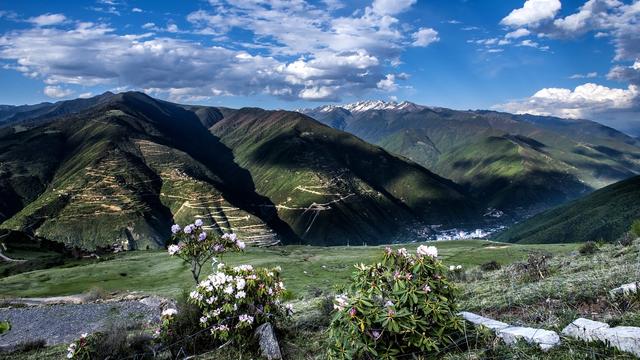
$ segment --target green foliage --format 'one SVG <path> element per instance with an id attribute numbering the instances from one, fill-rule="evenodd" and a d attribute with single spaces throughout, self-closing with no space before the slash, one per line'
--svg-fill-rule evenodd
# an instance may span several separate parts
<path id="1" fill-rule="evenodd" d="M 454 341 L 453 337 L 460 333 L 463 324 L 456 314 L 457 309 L 455 300 L 457 291 L 454 285 L 445 278 L 446 268 L 435 258 L 437 254 L 432 251 L 425 251 L 425 246 L 418 249 L 418 256 L 410 255 L 404 248 L 397 251 L 388 248 L 380 263 L 369 265 L 359 264 L 346 293 L 337 297 L 335 306 L 337 310 L 330 325 L 330 358 L 343 359 L 359 359 L 363 358 L 390 359 L 406 356 L 433 353 Z"/>
<path id="2" fill-rule="evenodd" d="M 156 330 L 156 341 L 162 346 L 167 348 L 175 358 L 179 353 L 194 354 L 210 349 L 212 345 L 210 334 L 208 331 L 203 331 L 200 322 L 202 315 L 202 310 L 195 304 L 189 301 L 189 296 L 187 292 L 183 292 L 178 297 L 175 312 L 168 308 L 162 314 L 160 327 Z"/>
<path id="3" fill-rule="evenodd" d="M 640 237 L 640 219 L 636 219 L 631 225 L 630 230 L 631 234 L 637 238 Z"/>
<path id="4" fill-rule="evenodd" d="M 591 241 L 585 242 L 587 243 L 582 244 L 578 250 L 580 254 L 585 255 L 591 255 L 597 252 L 598 250 L 598 246 L 595 242 Z"/>
<path id="5" fill-rule="evenodd" d="M 500 263 L 495 260 L 494 260 L 487 262 L 480 265 L 480 268 L 484 271 L 493 271 L 501 269 L 501 267 Z"/>
<path id="6" fill-rule="evenodd" d="M 605 187 L 581 198 L 537 215 L 510 228 L 496 238 L 500 241 L 518 243 L 573 243 L 590 241 L 594 239 L 602 239 L 607 242 L 614 242 L 629 230 L 634 220 L 640 218 L 640 176 L 636 176 Z"/>
<path id="7" fill-rule="evenodd" d="M 11 330 L 11 325 L 9 321 L 0 321 L 0 335 L 5 333 Z"/>
<path id="8" fill-rule="evenodd" d="M 536 281 L 544 279 L 550 272 L 549 260 L 552 256 L 550 253 L 542 251 L 538 251 L 536 252 L 531 252 L 528 256 L 526 261 L 515 263 L 512 266 L 514 276 L 525 282 Z"/>

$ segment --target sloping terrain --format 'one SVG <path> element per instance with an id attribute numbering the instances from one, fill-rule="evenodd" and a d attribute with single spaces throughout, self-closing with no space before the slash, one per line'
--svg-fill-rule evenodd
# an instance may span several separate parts
<path id="1" fill-rule="evenodd" d="M 247 241 L 261 244 L 286 243 L 340 244 L 350 241 L 360 244 L 405 240 L 407 234 L 422 231 L 430 224 L 465 224 L 479 220 L 477 206 L 457 185 L 429 172 L 419 165 L 394 156 L 351 135 L 326 127 L 305 116 L 291 112 L 270 112 L 257 109 L 236 110 L 198 106 L 183 106 L 153 99 L 143 94 L 130 92 L 54 104 L 57 110 L 7 123 L 0 130 L 0 227 L 22 231 L 44 238 L 87 249 L 115 244 L 130 248 L 162 247 L 169 236 L 168 229 L 173 222 L 186 223 L 197 217 L 204 219 L 208 229 L 215 232 L 234 231 Z"/>
<path id="2" fill-rule="evenodd" d="M 298 113 L 280 111 L 270 112 L 258 109 L 240 109 L 212 127 L 211 131 L 233 150 L 239 165 L 249 170 L 260 193 L 269 197 L 277 206 L 279 215 L 306 242 L 317 244 L 357 244 L 396 240 L 406 240 L 413 228 L 431 224 L 463 225 L 477 219 L 477 207 L 455 184 L 432 173 L 417 164 L 392 155 L 349 134 L 334 130 Z"/>
<path id="3" fill-rule="evenodd" d="M 497 240 L 506 242 L 529 243 L 561 243 L 595 241 L 603 240 L 611 242 L 619 238 L 630 226 L 633 221 L 640 218 L 640 175 L 603 188 L 584 197 L 547 211 L 516 225 L 498 236 Z"/>
<path id="4" fill-rule="evenodd" d="M 527 115 L 515 115 L 490 111 L 458 111 L 440 108 L 432 108 L 409 103 L 362 102 L 343 106 L 327 106 L 301 111 L 323 123 L 337 127 L 397 154 L 402 155 L 419 163 L 438 174 L 462 184 L 479 200 L 506 211 L 514 211 L 523 215 L 553 206 L 581 196 L 591 191 L 640 173 L 640 141 L 610 128 L 588 120 L 573 120 Z"/>

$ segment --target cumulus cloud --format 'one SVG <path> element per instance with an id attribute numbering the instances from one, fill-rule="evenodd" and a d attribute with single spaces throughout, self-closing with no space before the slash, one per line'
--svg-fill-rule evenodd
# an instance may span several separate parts
<path id="1" fill-rule="evenodd" d="M 395 15 L 399 13 L 403 12 L 409 9 L 413 5 L 418 1 L 416 0 L 374 0 L 372 6 L 373 10 L 377 13 L 383 15 Z"/>
<path id="2" fill-rule="evenodd" d="M 570 118 L 590 118 L 597 117 L 601 114 L 619 110 L 626 111 L 637 109 L 640 91 L 637 85 L 629 85 L 627 89 L 619 88 L 611 88 L 591 83 L 587 83 L 576 87 L 574 90 L 563 88 L 543 88 L 530 97 L 496 106 L 500 110 L 521 114 L 525 113 L 537 115 L 549 115 Z"/>
<path id="3" fill-rule="evenodd" d="M 505 36 L 506 39 L 515 39 L 527 36 L 531 34 L 532 33 L 528 30 L 524 28 L 520 28 L 516 30 L 508 33 Z"/>
<path id="4" fill-rule="evenodd" d="M 49 97 L 58 99 L 59 98 L 63 98 L 71 95 L 74 94 L 74 91 L 69 89 L 65 89 L 61 87 L 57 86 L 46 86 L 43 91 L 45 95 Z"/>
<path id="5" fill-rule="evenodd" d="M 431 28 L 421 28 L 416 32 L 411 35 L 413 40 L 412 46 L 425 47 L 431 44 L 440 40 L 439 36 L 437 31 Z"/>
<path id="6" fill-rule="evenodd" d="M 43 27 L 44 26 L 49 26 L 58 24 L 62 23 L 66 20 L 66 16 L 62 14 L 45 14 L 27 19 L 27 21 L 37 26 Z"/>
<path id="7" fill-rule="evenodd" d="M 501 20 L 501 24 L 514 27 L 521 27 L 527 25 L 536 25 L 554 18 L 555 16 L 561 8 L 561 4 L 559 0 L 526 0 L 522 8 L 515 9 L 512 11 L 505 17 Z"/>
<path id="8" fill-rule="evenodd" d="M 0 59 L 7 61 L 6 67 L 41 80 L 52 89 L 51 94 L 61 94 L 65 85 L 93 86 L 98 85 L 113 86 L 122 85 L 166 96 L 175 101 L 205 98 L 215 96 L 268 94 L 286 99 L 323 100 L 338 100 L 343 96 L 360 96 L 368 91 L 379 90 L 392 91 L 397 88 L 396 82 L 407 78 L 390 74 L 390 69 L 401 62 L 400 57 L 406 46 L 425 46 L 439 39 L 437 31 L 429 28 L 416 29 L 394 16 L 408 10 L 416 0 L 388 1 L 376 0 L 365 8 L 344 16 L 334 16 L 332 11 L 340 7 L 340 2 L 325 1 L 326 8 L 302 0 L 268 2 L 258 1 L 210 0 L 212 10 L 197 10 L 186 17 L 192 28 L 180 28 L 172 23 L 163 29 L 150 22 L 141 26 L 150 33 L 134 34 L 121 34 L 106 24 L 85 22 L 58 22 L 39 20 L 37 26 L 7 32 L 0 37 Z M 254 34 L 252 42 L 232 41 L 233 46 L 211 46 L 192 40 L 174 38 L 172 33 L 183 33 L 212 35 L 232 40 L 235 28 Z"/>

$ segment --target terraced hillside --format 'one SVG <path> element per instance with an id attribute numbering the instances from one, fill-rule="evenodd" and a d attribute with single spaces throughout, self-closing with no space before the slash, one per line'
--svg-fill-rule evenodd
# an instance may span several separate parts
<path id="1" fill-rule="evenodd" d="M 586 194 L 591 191 L 640 173 L 640 141 L 613 129 L 588 120 L 573 120 L 527 115 L 517 115 L 487 111 L 459 111 L 441 108 L 434 108 L 407 103 L 362 102 L 343 106 L 327 106 L 301 111 L 319 121 L 354 134 L 367 141 L 381 146 L 390 151 L 416 161 L 439 175 L 462 184 L 480 201 L 503 210 L 527 214 L 559 204 Z"/>
<path id="2" fill-rule="evenodd" d="M 390 241 L 431 224 L 461 224 L 479 220 L 476 206 L 458 186 L 433 174 L 416 164 L 391 155 L 352 136 L 322 125 L 298 113 L 248 109 L 236 110 L 176 105 L 131 92 L 119 94 L 104 94 L 97 99 L 70 104 L 57 102 L 56 107 L 70 111 L 38 113 L 0 127 L 0 227 L 23 231 L 45 238 L 88 249 L 120 243 L 127 248 L 163 247 L 169 236 L 168 229 L 172 222 L 184 223 L 200 216 L 212 232 L 233 231 L 246 240 L 260 244 L 289 243 L 340 244 L 348 241 L 374 243 Z"/>
<path id="3" fill-rule="evenodd" d="M 382 241 L 405 240 L 409 236 L 416 237 L 415 229 L 423 229 L 425 224 L 468 224 L 470 220 L 477 220 L 478 207 L 455 184 L 432 173 L 417 164 L 401 159 L 346 133 L 334 130 L 298 113 L 255 109 L 242 109 L 231 113 L 210 130 L 233 150 L 239 165 L 249 170 L 260 193 L 269 197 L 276 205 L 280 217 L 287 222 L 303 241 L 318 244 L 358 244 Z"/>

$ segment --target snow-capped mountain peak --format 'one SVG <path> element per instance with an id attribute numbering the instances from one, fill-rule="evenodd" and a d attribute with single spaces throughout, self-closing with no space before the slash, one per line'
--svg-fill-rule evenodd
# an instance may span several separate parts
<path id="1" fill-rule="evenodd" d="M 398 102 L 392 101 L 389 102 L 380 100 L 369 100 L 365 101 L 361 101 L 342 105 L 326 105 L 318 107 L 314 109 L 301 109 L 296 111 L 305 113 L 310 111 L 319 112 L 330 112 L 339 109 L 343 109 L 348 111 L 354 113 L 376 110 L 405 111 L 415 111 L 423 109 L 427 107 L 407 101 Z"/>

